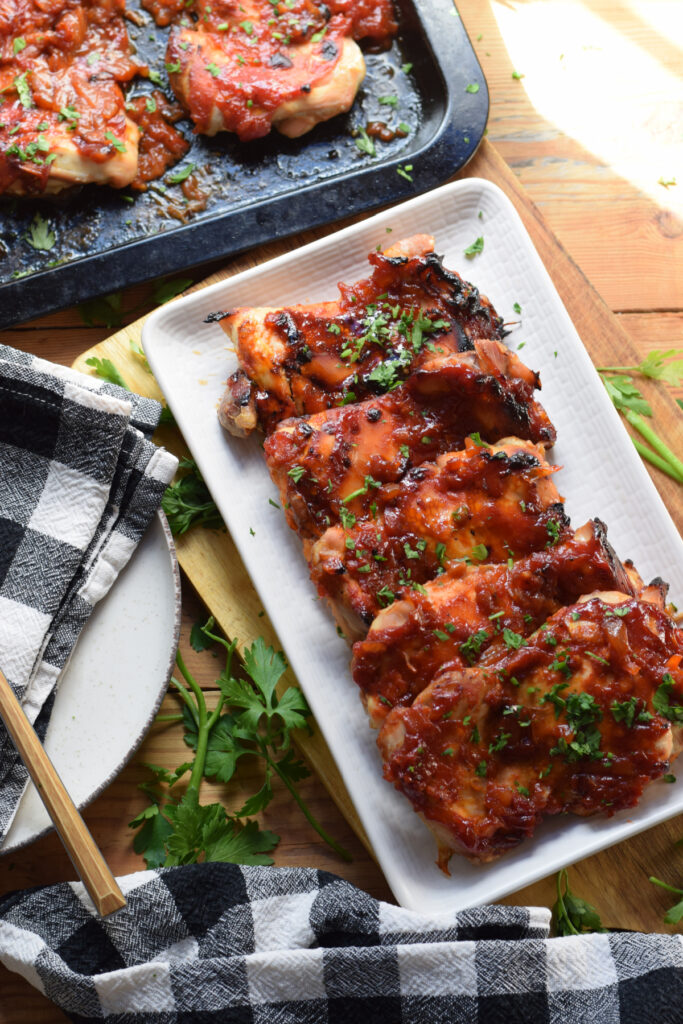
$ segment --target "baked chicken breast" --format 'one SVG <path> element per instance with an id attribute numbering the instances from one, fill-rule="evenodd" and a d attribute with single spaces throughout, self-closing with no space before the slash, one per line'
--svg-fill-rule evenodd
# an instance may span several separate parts
<path id="1" fill-rule="evenodd" d="M 373 13 L 369 4 L 350 2 L 328 5 L 310 0 L 241 0 L 198 0 L 190 5 L 198 19 L 194 24 L 178 25 L 171 35 L 167 51 L 167 67 L 174 92 L 192 118 L 197 132 L 211 136 L 222 131 L 235 132 L 244 142 L 266 136 L 273 125 L 290 138 L 301 136 L 319 123 L 350 109 L 365 74 L 365 61 L 356 40 L 368 36 L 385 40 L 397 30 L 389 2 L 384 0 Z M 153 2 L 150 6 L 163 12 L 165 6 Z"/>
<path id="2" fill-rule="evenodd" d="M 124 0 L 58 0 L 50 4 L 10 1 L 0 5 L 0 91 L 5 99 L 0 112 L 0 193 L 21 194 L 54 193 L 73 185 L 92 182 L 121 188 L 135 179 L 138 168 L 138 127 L 127 114 L 121 84 L 130 80 L 139 71 L 132 57 L 124 16 Z"/>
<path id="3" fill-rule="evenodd" d="M 568 520 L 551 476 L 557 468 L 549 465 L 540 446 L 510 438 L 491 446 L 478 444 L 468 438 L 463 449 L 408 470 L 400 482 L 387 484 L 373 491 L 372 517 L 357 519 L 346 505 L 340 509 L 341 522 L 328 528 L 318 541 L 303 546 L 318 593 L 329 601 L 338 624 L 350 639 L 362 637 L 379 611 L 396 599 L 425 591 L 423 585 L 454 566 L 487 562 L 508 562 L 559 540 L 568 529 Z"/>
<path id="4" fill-rule="evenodd" d="M 439 849 L 438 864 L 445 870 L 454 851 L 478 861 L 490 861 L 532 834 L 543 816 L 570 813 L 581 815 L 609 814 L 635 805 L 647 784 L 667 773 L 683 742 L 683 638 L 670 617 L 657 605 L 613 591 L 594 594 L 556 613 L 528 639 L 505 636 L 490 647 L 474 668 L 446 668 L 409 708 L 396 708 L 388 716 L 378 738 L 385 764 L 385 777 L 405 794 L 436 835 Z"/>
<path id="5" fill-rule="evenodd" d="M 410 592 L 381 611 L 372 624 L 366 638 L 354 644 L 352 671 L 373 726 L 378 727 L 393 707 L 408 706 L 445 669 L 473 666 L 488 648 L 509 633 L 525 639 L 561 607 L 574 603 L 584 594 L 599 590 L 616 590 L 632 595 L 643 589 L 632 580 L 607 541 L 605 526 L 597 519 L 574 531 L 565 529 L 556 542 L 551 542 L 510 563 L 478 565 L 461 563 L 449 566 L 445 574 Z M 656 598 L 663 608 L 663 593 Z"/>
<path id="6" fill-rule="evenodd" d="M 241 367 L 229 380 L 218 415 L 225 429 L 242 437 L 258 426 L 268 431 L 285 417 L 313 413 L 394 390 L 419 368 L 439 357 L 460 357 L 501 378 L 513 378 L 526 383 L 529 396 L 541 382 L 503 343 L 503 323 L 488 299 L 456 273 L 446 269 L 434 250 L 434 238 L 417 234 L 367 258 L 373 269 L 370 278 L 350 284 L 339 284 L 340 298 L 336 301 L 279 308 L 240 308 L 217 315 L 236 352 Z"/>

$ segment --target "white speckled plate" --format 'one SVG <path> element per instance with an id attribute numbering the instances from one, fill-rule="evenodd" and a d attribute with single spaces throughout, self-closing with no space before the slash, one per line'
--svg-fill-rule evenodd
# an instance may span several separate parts
<path id="1" fill-rule="evenodd" d="M 61 679 L 44 746 L 78 808 L 90 803 L 117 775 L 140 744 L 158 710 L 172 672 L 178 640 L 180 620 L 180 581 L 173 540 L 163 513 L 158 513 L 127 567 L 123 571 L 108 595 L 97 605 L 81 635 L 70 662 Z M 53 826 L 34 785 L 30 783 L 22 798 L 14 820 L 0 849 L 0 854 L 16 850 L 48 831 Z"/>
<path id="2" fill-rule="evenodd" d="M 485 180 L 470 179 L 450 184 L 270 262 L 161 308 L 148 320 L 143 337 L 145 351 L 188 444 L 212 492 L 321 727 L 386 876 L 400 904 L 430 913 L 491 901 L 683 810 L 683 785 L 652 784 L 637 809 L 591 820 L 566 817 L 543 823 L 534 838 L 492 864 L 481 866 L 453 857 L 449 879 L 434 866 L 435 843 L 406 800 L 382 779 L 379 755 L 349 672 L 349 651 L 311 585 L 297 538 L 268 498 L 277 498 L 256 436 L 245 443 L 224 434 L 215 415 L 226 377 L 237 367 L 220 326 L 201 322 L 210 312 L 240 305 L 278 305 L 335 298 L 336 284 L 368 275 L 367 253 L 405 235 L 431 232 L 446 264 L 477 284 L 507 321 L 519 320 L 512 305 L 522 305 L 522 323 L 508 339 L 512 348 L 524 342 L 524 360 L 543 375 L 542 400 L 559 432 L 553 456 L 564 468 L 556 479 L 575 527 L 596 515 L 608 523 L 611 542 L 623 558 L 631 556 L 646 579 L 661 573 L 672 585 L 672 598 L 680 604 L 683 593 L 683 543 L 605 391 L 547 273 L 512 204 L 498 188 Z M 484 252 L 469 261 L 462 253 L 479 235 L 484 237 Z"/>

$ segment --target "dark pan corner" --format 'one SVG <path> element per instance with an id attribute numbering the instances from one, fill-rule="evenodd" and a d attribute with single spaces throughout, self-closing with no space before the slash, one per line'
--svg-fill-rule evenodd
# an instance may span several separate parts
<path id="1" fill-rule="evenodd" d="M 42 200 L 6 203 L 1 209 L 0 243 L 6 254 L 0 261 L 0 328 L 137 283 L 235 254 L 265 242 L 417 195 L 438 186 L 467 163 L 477 148 L 485 130 L 489 101 L 486 81 L 464 27 L 451 0 L 396 0 L 400 15 L 401 37 L 386 54 L 368 55 L 368 76 L 351 113 L 319 126 L 301 140 L 287 140 L 275 133 L 247 147 L 230 138 L 195 139 L 186 160 L 211 159 L 220 198 L 187 224 L 163 221 L 158 214 L 159 190 L 151 189 L 132 203 L 115 191 L 91 186 L 57 204 Z M 390 90 L 400 94 L 399 112 L 416 128 L 406 139 L 378 145 L 375 158 L 360 156 L 349 130 L 385 112 L 377 97 Z M 22 240 L 36 211 L 49 218 L 60 242 L 53 253 L 35 252 Z M 146 41 L 137 46 L 152 65 L 166 36 L 157 33 L 151 51 L 144 52 Z M 412 63 L 411 75 L 401 73 L 401 63 Z M 466 91 L 469 84 L 477 84 L 478 92 Z M 133 207 L 138 219 L 131 230 Z"/>

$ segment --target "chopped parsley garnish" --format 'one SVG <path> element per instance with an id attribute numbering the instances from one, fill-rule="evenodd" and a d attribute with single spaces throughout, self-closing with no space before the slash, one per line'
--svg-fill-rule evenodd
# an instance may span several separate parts
<path id="1" fill-rule="evenodd" d="M 475 774 L 480 777 L 486 776 L 487 768 L 487 760 L 483 760 L 478 763 L 475 769 Z"/>
<path id="2" fill-rule="evenodd" d="M 346 529 L 350 529 L 356 524 L 356 516 L 346 508 L 342 506 L 339 511 L 342 526 Z"/>
<path id="3" fill-rule="evenodd" d="M 376 156 L 376 150 L 374 142 L 368 135 L 367 131 L 363 128 L 358 128 L 358 135 L 355 139 L 355 145 L 361 152 L 371 156 Z"/>
<path id="4" fill-rule="evenodd" d="M 674 680 L 670 673 L 665 673 L 662 678 L 662 682 L 656 691 L 653 697 L 653 705 L 656 711 L 664 717 L 671 721 L 678 723 L 683 722 L 683 707 L 677 704 L 672 705 L 670 701 L 670 697 L 674 684 Z"/>
<path id="5" fill-rule="evenodd" d="M 31 109 L 33 106 L 33 101 L 31 89 L 27 81 L 27 72 L 25 71 L 14 78 L 13 83 L 15 89 L 18 95 L 20 102 L 25 109 Z"/>
<path id="6" fill-rule="evenodd" d="M 241 21 L 240 26 L 247 35 L 250 36 L 252 35 L 254 31 L 252 21 L 246 20 L 242 22 Z"/>
<path id="7" fill-rule="evenodd" d="M 609 665 L 609 661 L 603 657 L 594 653 L 590 651 L 585 651 L 586 655 L 590 657 L 594 660 L 600 663 L 605 665 Z"/>
<path id="8" fill-rule="evenodd" d="M 366 475 L 364 479 L 364 485 L 342 499 L 342 504 L 346 504 L 356 498 L 368 493 L 369 487 L 379 488 L 381 486 L 380 482 L 374 480 L 371 475 Z"/>
<path id="9" fill-rule="evenodd" d="M 412 69 L 413 65 L 412 63 L 404 63 L 401 67 L 401 71 L 406 74 L 410 73 Z"/>
<path id="10" fill-rule="evenodd" d="M 398 103 L 398 97 L 395 95 L 387 95 L 378 97 L 379 104 L 395 107 L 397 107 Z"/>
<path id="11" fill-rule="evenodd" d="M 304 474 L 304 469 L 300 466 L 296 465 L 290 469 L 287 474 L 295 483 L 299 482 Z"/>
<path id="12" fill-rule="evenodd" d="M 516 301 L 513 305 L 513 311 L 518 314 L 521 314 L 522 310 L 521 305 L 517 302 Z"/>
<path id="13" fill-rule="evenodd" d="M 468 258 L 472 258 L 483 251 L 484 245 L 484 241 L 483 236 L 480 236 L 464 250 L 464 255 Z"/>
<path id="14" fill-rule="evenodd" d="M 452 757 L 454 753 L 454 749 L 451 747 L 446 747 L 442 752 L 442 756 L 445 756 Z"/>
<path id="15" fill-rule="evenodd" d="M 195 169 L 196 165 L 193 163 L 189 163 L 184 167 L 172 173 L 167 179 L 170 184 L 177 184 L 186 180 Z"/>
<path id="16" fill-rule="evenodd" d="M 409 134 L 412 130 L 411 126 L 404 122 L 400 122 L 397 129 L 405 134 Z"/>
<path id="17" fill-rule="evenodd" d="M 489 633 L 485 630 L 480 630 L 470 635 L 460 648 L 460 653 L 470 664 L 474 663 L 483 646 L 489 638 Z"/>
<path id="18" fill-rule="evenodd" d="M 432 632 L 441 642 L 445 642 L 449 639 L 448 634 L 440 630 L 436 629 Z"/>
<path id="19" fill-rule="evenodd" d="M 154 113 L 157 109 L 157 105 L 156 101 L 153 96 L 146 96 L 145 101 L 145 105 L 147 112 Z"/>
<path id="20" fill-rule="evenodd" d="M 218 77 L 220 73 L 221 68 L 214 63 L 215 62 L 211 62 L 206 65 L 206 70 L 214 77 Z"/>
<path id="21" fill-rule="evenodd" d="M 381 607 L 388 607 L 395 599 L 395 594 L 385 585 L 377 591 L 376 597 Z"/>
<path id="22" fill-rule="evenodd" d="M 485 544 L 476 544 L 472 549 L 470 553 L 470 558 L 476 561 L 481 561 L 485 560 L 488 556 L 488 549 Z"/>
<path id="23" fill-rule="evenodd" d="M 566 706 L 566 700 L 560 696 L 560 692 L 568 687 L 568 682 L 554 684 L 550 691 L 543 695 L 541 699 L 541 703 L 552 703 L 555 709 L 555 718 L 557 719 L 564 710 Z"/>
<path id="24" fill-rule="evenodd" d="M 638 702 L 636 697 L 632 696 L 631 698 L 625 701 L 619 702 L 615 700 L 610 706 L 610 710 L 616 722 L 623 722 L 628 729 L 633 727 Z"/>
<path id="25" fill-rule="evenodd" d="M 16 55 L 25 49 L 27 44 L 23 37 L 16 37 L 13 41 L 13 53 Z"/>
<path id="26" fill-rule="evenodd" d="M 567 680 L 572 677 L 572 671 L 570 665 L 569 655 L 566 653 L 561 657 L 558 655 L 550 664 L 549 669 L 560 672 Z"/>
<path id="27" fill-rule="evenodd" d="M 50 229 L 49 222 L 40 215 L 40 213 L 36 213 L 30 226 L 28 234 L 24 236 L 33 249 L 40 251 L 49 251 L 54 247 L 56 240 L 56 236 Z"/>
<path id="28" fill-rule="evenodd" d="M 516 70 L 512 72 L 512 78 L 516 80 L 520 80 L 525 77 L 524 73 L 521 73 Z"/>
<path id="29" fill-rule="evenodd" d="M 490 753 L 501 751 L 507 746 L 508 741 L 511 737 L 511 734 L 501 732 L 495 740 L 490 743 L 488 749 Z"/>
<path id="30" fill-rule="evenodd" d="M 478 93 L 480 88 L 479 84 L 475 82 L 476 83 L 469 83 L 464 90 L 468 93 L 474 94 Z"/>
<path id="31" fill-rule="evenodd" d="M 522 785 L 517 781 L 515 781 L 515 786 L 518 792 L 523 796 L 528 798 L 530 794 L 528 788 Z"/>
<path id="32" fill-rule="evenodd" d="M 180 61 L 174 62 L 165 62 L 165 68 L 168 74 L 174 74 L 179 72 L 181 68 Z"/>
<path id="33" fill-rule="evenodd" d="M 443 567 L 446 560 L 446 545 L 440 542 L 436 544 L 435 551 L 436 556 L 440 566 Z"/>
<path id="34" fill-rule="evenodd" d="M 409 182 L 413 183 L 413 178 L 410 173 L 413 169 L 413 164 L 407 164 L 404 166 L 399 166 L 397 169 L 397 174 Z"/>
<path id="35" fill-rule="evenodd" d="M 506 627 L 503 629 L 503 639 L 505 644 L 508 648 L 516 650 L 526 644 L 526 640 L 521 635 Z"/>
<path id="36" fill-rule="evenodd" d="M 546 530 L 550 539 L 546 542 L 546 547 L 551 547 L 558 543 L 560 535 L 560 524 L 555 520 L 549 520 L 546 524 Z"/>
<path id="37" fill-rule="evenodd" d="M 115 137 L 111 131 L 105 131 L 104 136 L 118 152 L 126 152 L 126 147 L 124 143 L 120 140 Z"/>

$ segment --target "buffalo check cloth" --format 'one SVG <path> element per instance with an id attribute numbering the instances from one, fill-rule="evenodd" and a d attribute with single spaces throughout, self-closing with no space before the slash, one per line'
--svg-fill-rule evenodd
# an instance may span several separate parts
<path id="1" fill-rule="evenodd" d="M 149 439 L 160 415 L 160 404 L 114 385 L 0 345 L 0 666 L 42 739 L 46 734 L 58 679 L 95 604 L 104 597 L 131 556 L 158 507 L 178 462 Z M 27 772 L 0 721 L 0 841 L 7 832 L 27 782 Z"/>
<path id="2" fill-rule="evenodd" d="M 549 939 L 549 910 L 491 905 L 432 917 L 377 901 L 332 874 L 305 868 L 269 868 L 206 863 L 137 873 L 119 879 L 128 906 L 108 919 L 99 919 L 81 883 L 69 883 L 12 894 L 0 900 L 0 963 L 24 976 L 75 1021 L 116 1024 L 460 1024 L 680 1024 L 683 1019 L 683 942 L 680 935 L 613 933 Z"/>

